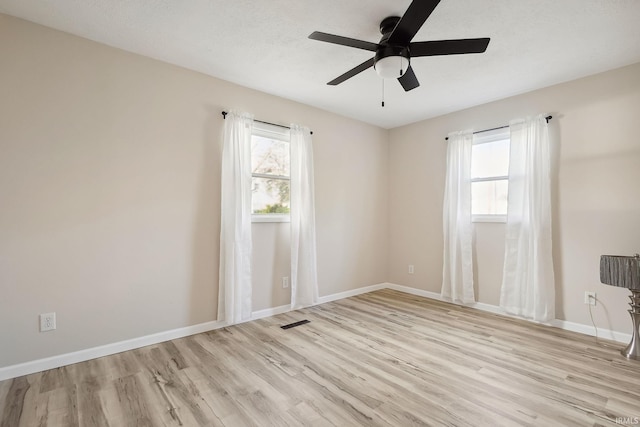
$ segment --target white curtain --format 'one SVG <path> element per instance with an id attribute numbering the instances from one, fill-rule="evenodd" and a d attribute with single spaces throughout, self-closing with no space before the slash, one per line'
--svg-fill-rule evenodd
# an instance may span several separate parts
<path id="1" fill-rule="evenodd" d="M 250 114 L 231 111 L 227 114 L 224 126 L 223 149 L 222 157 L 220 255 L 218 313 L 218 320 L 230 324 L 238 323 L 250 319 L 252 314 L 251 256 L 252 250 L 251 227 L 251 141 L 253 118 Z"/>
<path id="2" fill-rule="evenodd" d="M 473 282 L 472 242 L 471 201 L 471 157 L 473 138 L 472 131 L 454 132 L 448 135 L 446 180 L 443 210 L 444 254 L 443 279 L 441 294 L 443 298 L 462 303 L 471 303 L 475 301 Z"/>
<path id="3" fill-rule="evenodd" d="M 550 156 L 550 147 L 547 123 L 543 114 L 539 116 L 511 122 L 510 127 L 511 139 L 509 177 L 508 216 L 506 231 L 506 241 L 505 258 L 500 305 L 506 312 L 542 322 L 555 319 L 555 290 L 553 270 L 551 238 Z"/>
<path id="4" fill-rule="evenodd" d="M 311 133 L 309 129 L 293 124 L 291 128 L 291 173 L 290 177 L 291 227 L 291 308 L 296 309 L 316 304 L 318 300 L 317 268 L 314 193 L 314 180 L 313 157 Z"/>

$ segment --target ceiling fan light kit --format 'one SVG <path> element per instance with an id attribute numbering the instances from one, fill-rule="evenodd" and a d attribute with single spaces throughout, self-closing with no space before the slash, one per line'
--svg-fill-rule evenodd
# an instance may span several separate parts
<path id="1" fill-rule="evenodd" d="M 387 45 L 377 49 L 374 59 L 374 67 L 378 75 L 382 78 L 398 78 L 402 76 L 410 66 L 410 57 L 408 48 L 404 47 Z"/>
<path id="2" fill-rule="evenodd" d="M 314 31 L 309 37 L 311 39 L 375 52 L 374 57 L 357 66 L 331 81 L 327 85 L 337 85 L 373 66 L 380 78 L 397 78 L 406 92 L 418 87 L 419 83 L 411 67 L 411 59 L 418 57 L 459 54 L 482 53 L 487 49 L 490 39 L 487 38 L 410 42 L 441 0 L 413 0 L 406 12 L 402 17 L 391 16 L 384 19 L 379 26 L 382 37 L 379 43 L 375 43 Z"/>

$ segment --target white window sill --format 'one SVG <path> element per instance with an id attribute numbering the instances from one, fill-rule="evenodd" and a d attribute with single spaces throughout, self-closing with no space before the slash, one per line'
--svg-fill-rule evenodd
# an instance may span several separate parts
<path id="1" fill-rule="evenodd" d="M 286 214 L 259 214 L 257 215 L 252 215 L 252 223 L 286 223 L 290 222 L 290 215 Z"/>
<path id="2" fill-rule="evenodd" d="M 475 223 L 506 223 L 507 221 L 507 215 L 472 215 L 472 222 Z"/>

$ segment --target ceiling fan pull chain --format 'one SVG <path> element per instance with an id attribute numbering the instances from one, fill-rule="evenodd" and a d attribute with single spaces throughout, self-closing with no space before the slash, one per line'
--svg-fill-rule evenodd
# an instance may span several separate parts
<path id="1" fill-rule="evenodd" d="M 384 97 L 384 83 L 385 79 L 381 79 L 382 81 L 382 100 L 381 104 L 383 108 L 385 106 Z"/>
<path id="2" fill-rule="evenodd" d="M 402 61 L 403 57 L 402 56 L 398 56 L 398 58 L 400 62 L 400 78 L 403 74 Z"/>

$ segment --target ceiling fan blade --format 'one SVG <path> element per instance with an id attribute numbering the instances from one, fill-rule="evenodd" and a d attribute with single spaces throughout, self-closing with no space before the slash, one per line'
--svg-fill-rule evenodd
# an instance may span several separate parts
<path id="1" fill-rule="evenodd" d="M 476 38 L 474 39 L 442 40 L 438 41 L 430 41 L 410 43 L 409 48 L 411 57 L 436 56 L 441 55 L 480 53 L 485 52 L 491 38 Z"/>
<path id="2" fill-rule="evenodd" d="M 416 88 L 420 85 L 414 72 L 411 66 L 409 67 L 402 76 L 398 78 L 398 80 L 406 92 Z"/>
<path id="3" fill-rule="evenodd" d="M 309 40 L 310 39 L 336 44 L 351 47 L 362 49 L 375 52 L 378 47 L 378 44 L 346 37 L 315 31 L 309 36 Z"/>
<path id="4" fill-rule="evenodd" d="M 372 58 L 357 66 L 338 77 L 331 81 L 326 84 L 330 85 L 337 85 L 358 74 L 374 65 L 374 58 Z"/>
<path id="5" fill-rule="evenodd" d="M 440 0 L 414 0 L 404 14 L 392 32 L 388 40 L 389 44 L 407 45 L 413 38 L 436 7 L 439 4 Z"/>

